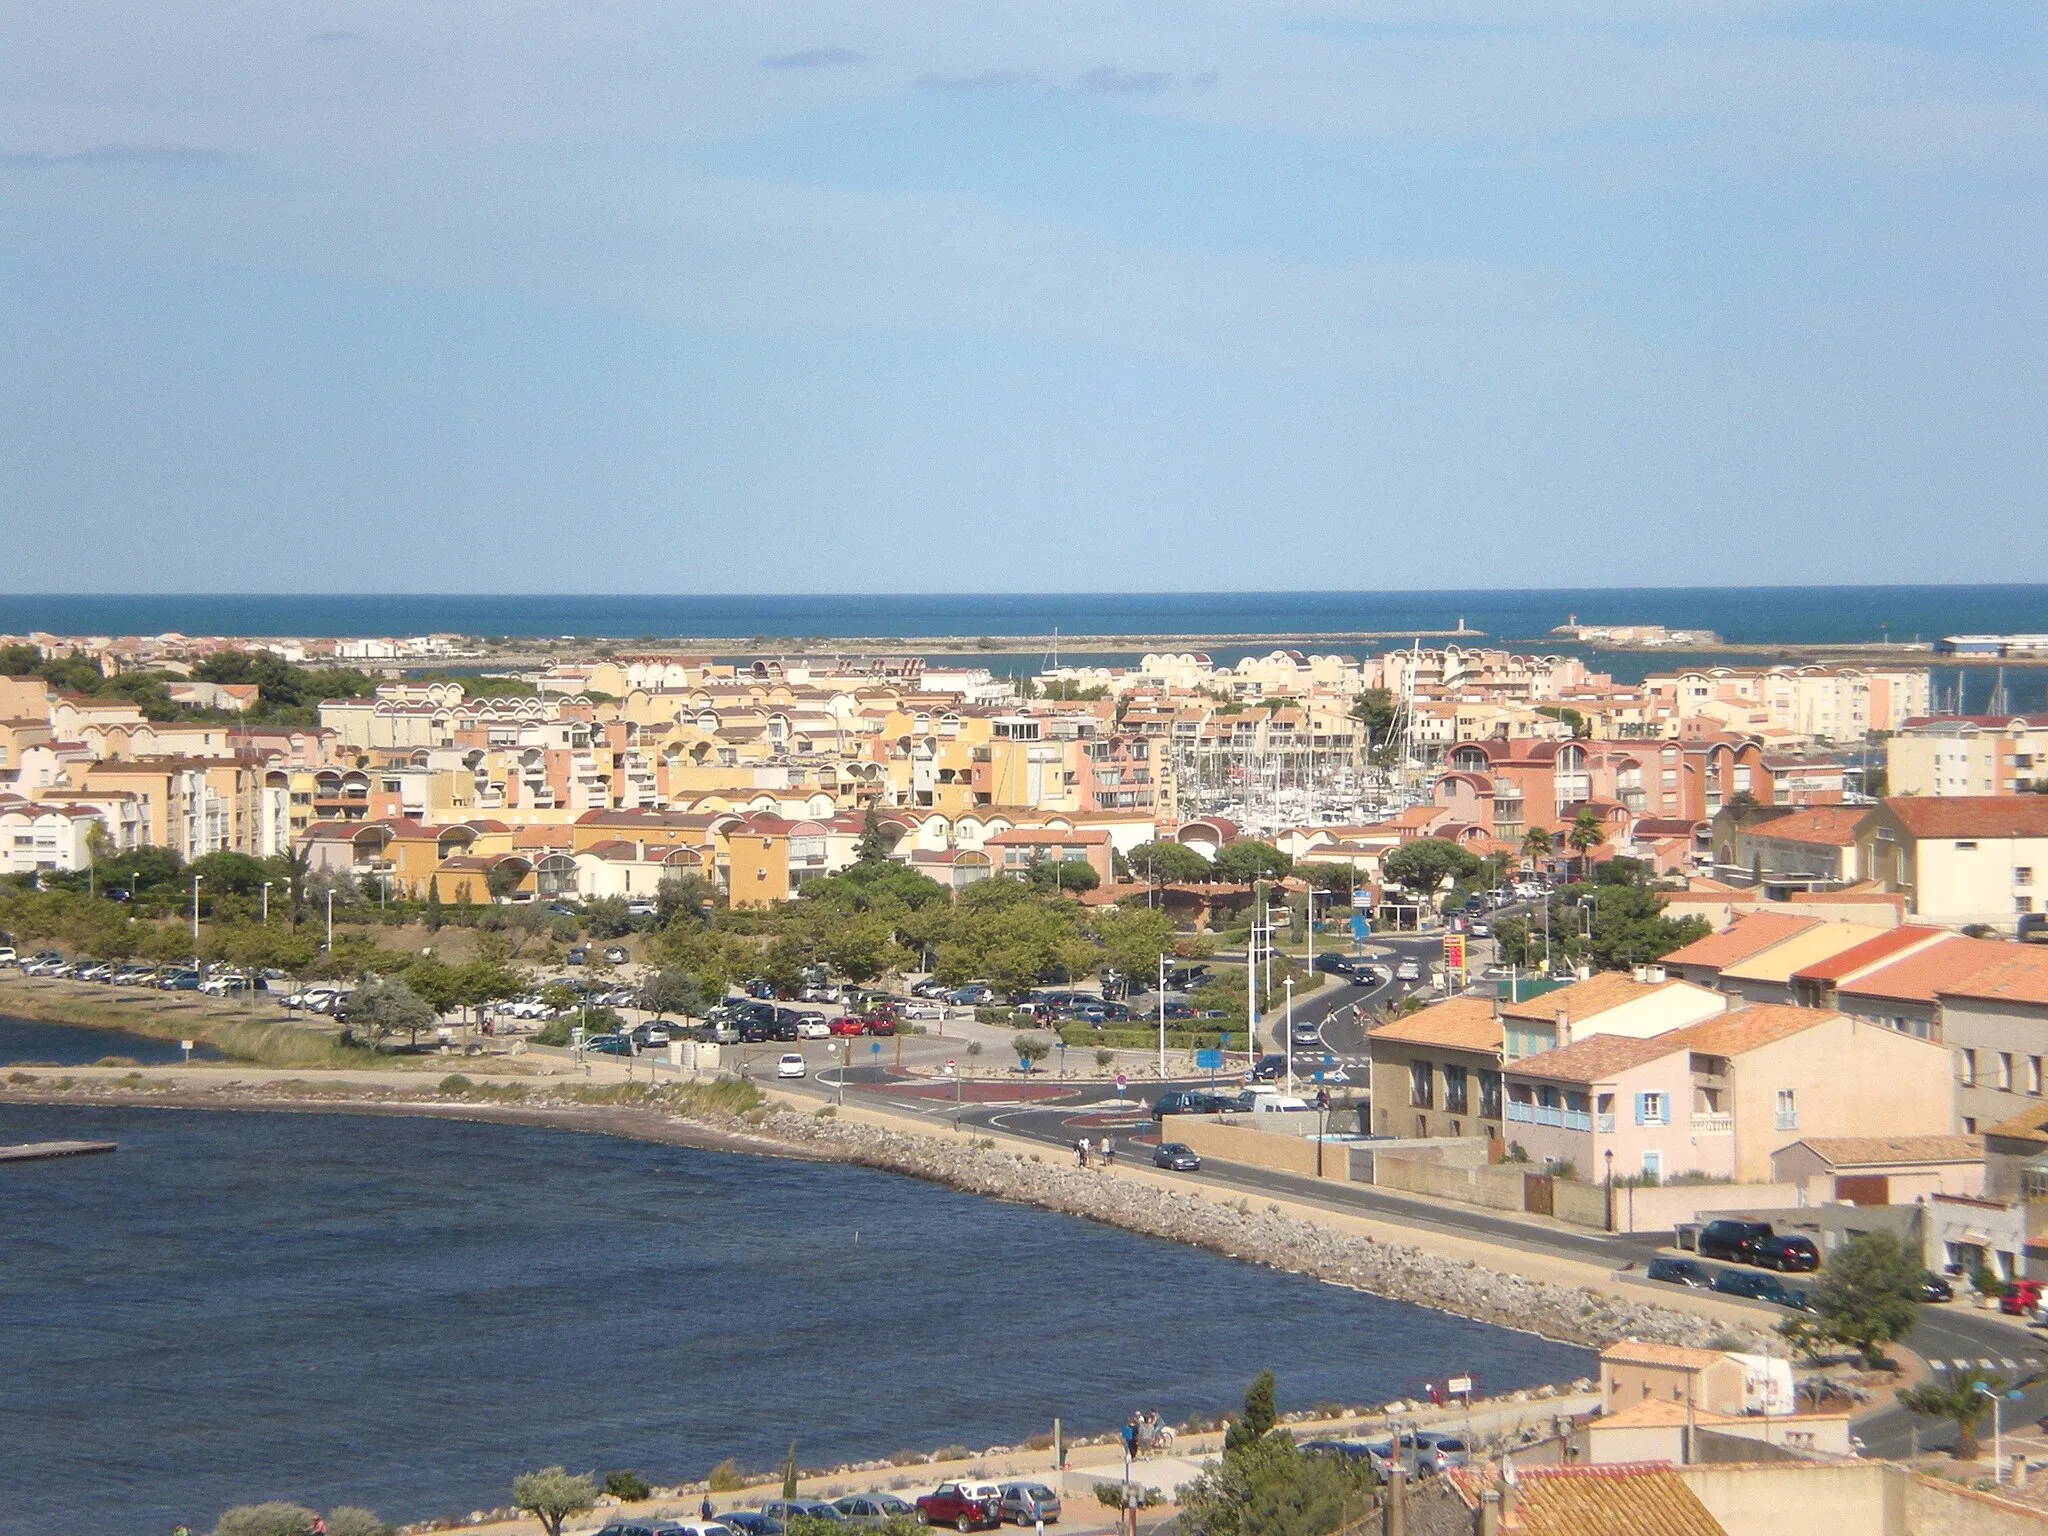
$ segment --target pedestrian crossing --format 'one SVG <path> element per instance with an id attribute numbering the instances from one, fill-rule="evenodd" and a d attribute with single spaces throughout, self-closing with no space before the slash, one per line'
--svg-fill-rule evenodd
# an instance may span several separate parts
<path id="1" fill-rule="evenodd" d="M 2001 1371 L 2010 1377 L 2023 1370 L 2030 1375 L 2040 1371 L 2043 1363 L 2039 1357 L 2027 1356 L 2018 1361 L 2011 1357 L 1983 1357 L 1973 1360 L 1967 1358 L 1943 1359 L 1935 1358 L 1928 1361 L 1930 1369 L 1941 1372 L 1952 1371 L 1962 1373 L 1974 1369 L 1990 1372 Z"/>

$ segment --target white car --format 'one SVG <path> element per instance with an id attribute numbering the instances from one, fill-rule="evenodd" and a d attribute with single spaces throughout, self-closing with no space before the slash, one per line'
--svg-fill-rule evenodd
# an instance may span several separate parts
<path id="1" fill-rule="evenodd" d="M 908 1020 L 929 1019 L 942 1020 L 946 1018 L 948 1010 L 943 1000 L 915 999 L 899 1006 L 899 1013 Z"/>
<path id="2" fill-rule="evenodd" d="M 1420 980 L 1421 973 L 1418 963 L 1412 960 L 1403 960 L 1398 966 L 1395 973 L 1395 978 L 1400 981 L 1411 982 Z"/>
<path id="3" fill-rule="evenodd" d="M 775 1076 L 779 1079 L 803 1079 L 808 1074 L 805 1059 L 800 1053 L 785 1053 L 778 1059 Z"/>
<path id="4" fill-rule="evenodd" d="M 797 1025 L 799 1039 L 812 1040 L 830 1039 L 831 1035 L 828 1021 L 821 1015 L 805 1015 Z"/>

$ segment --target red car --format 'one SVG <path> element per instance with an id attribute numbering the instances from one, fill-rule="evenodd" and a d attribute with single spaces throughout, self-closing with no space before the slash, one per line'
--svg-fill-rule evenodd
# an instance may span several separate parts
<path id="1" fill-rule="evenodd" d="M 828 1028 L 833 1036 L 859 1036 L 867 1033 L 867 1027 L 862 1020 L 850 1017 L 843 1017 L 829 1021 Z"/>
<path id="2" fill-rule="evenodd" d="M 915 1500 L 916 1518 L 919 1525 L 949 1525 L 961 1532 L 995 1528 L 1001 1525 L 1001 1491 L 995 1484 L 945 1482 L 932 1492 Z"/>
<path id="3" fill-rule="evenodd" d="M 1999 1303 L 2000 1311 L 2007 1314 L 2021 1316 L 2031 1315 L 2041 1302 L 2044 1283 L 2033 1280 L 2014 1280 L 2006 1283 L 2005 1292 Z"/>

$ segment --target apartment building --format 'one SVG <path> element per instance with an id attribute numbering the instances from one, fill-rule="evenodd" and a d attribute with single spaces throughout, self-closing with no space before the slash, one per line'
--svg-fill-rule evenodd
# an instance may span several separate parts
<path id="1" fill-rule="evenodd" d="M 1893 797 L 1872 808 L 1857 832 L 1859 866 L 1887 889 L 1904 895 L 1910 914 L 1924 922 L 1959 928 L 1975 924 L 2012 933 L 2022 916 L 2048 911 L 2048 795 L 1979 795 L 1975 796 Z"/>
<path id="2" fill-rule="evenodd" d="M 1909 719 L 1928 713 L 1931 680 L 1925 668 L 1877 668 L 1831 664 L 1756 667 L 1724 666 L 1653 673 L 1644 679 L 1644 691 L 1664 701 L 1681 716 L 1714 718 L 1725 730 L 1769 732 L 1781 738 L 1843 743 L 1861 743 L 1870 733 L 1895 731 Z"/>
<path id="3" fill-rule="evenodd" d="M 1376 1134 L 1386 1136 L 1499 1138 L 1503 1135 L 1502 1100 L 1503 1025 L 1497 1004 L 1491 999 L 1457 997 L 1375 1027 L 1368 1035 L 1370 1094 Z"/>
<path id="4" fill-rule="evenodd" d="M 1906 796 L 1997 796 L 2027 792 L 2034 784 L 2048 780 L 2048 715 L 1938 716 L 1910 719 L 1885 743 L 1888 787 L 1892 794 Z"/>

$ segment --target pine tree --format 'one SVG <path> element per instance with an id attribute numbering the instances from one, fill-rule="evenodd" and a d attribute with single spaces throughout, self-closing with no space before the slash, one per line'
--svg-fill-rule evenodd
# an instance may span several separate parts
<path id="1" fill-rule="evenodd" d="M 1243 1448 L 1264 1438 L 1277 1422 L 1276 1394 L 1276 1380 L 1272 1370 L 1265 1370 L 1247 1387 L 1241 1418 L 1228 1428 L 1225 1443 L 1226 1451 Z"/>
<path id="2" fill-rule="evenodd" d="M 429 932 L 438 932 L 443 925 L 444 919 L 442 900 L 438 888 L 438 875 L 430 878 L 430 884 L 424 907 L 424 922 Z"/>

